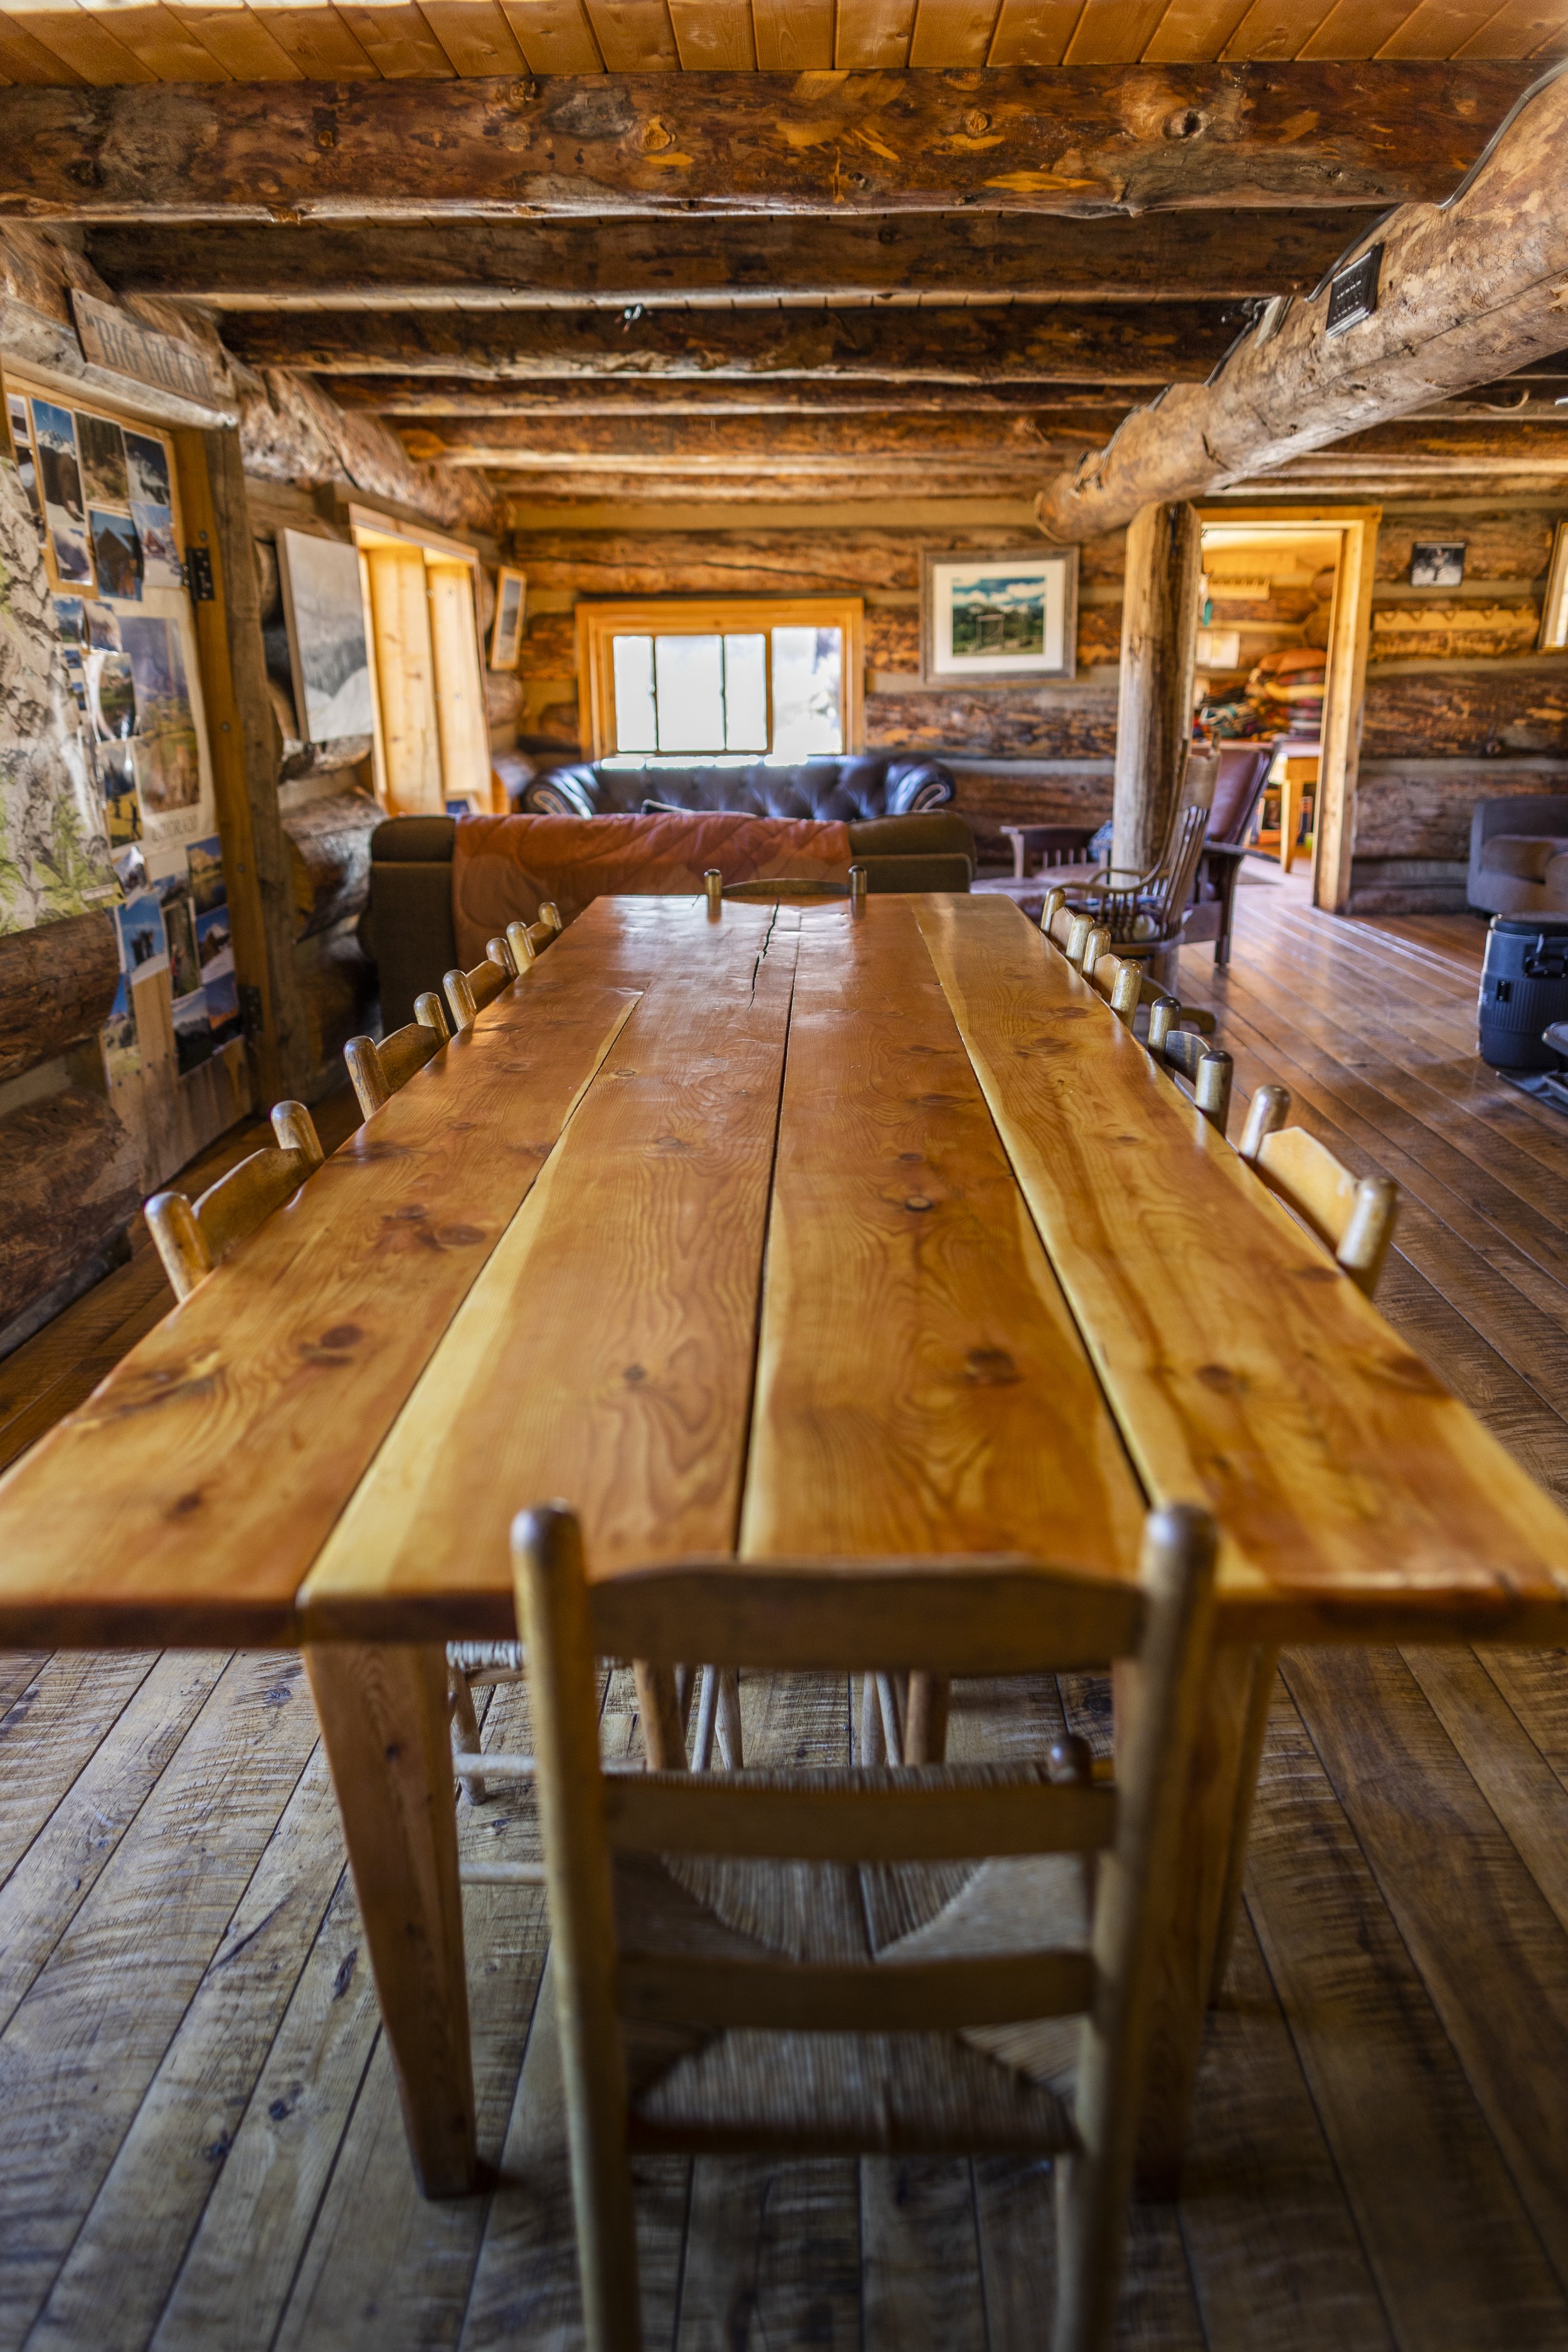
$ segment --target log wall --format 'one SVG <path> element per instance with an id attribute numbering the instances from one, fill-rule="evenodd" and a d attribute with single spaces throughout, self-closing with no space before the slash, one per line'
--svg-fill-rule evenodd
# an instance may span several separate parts
<path id="1" fill-rule="evenodd" d="M 733 509 L 714 509 L 713 529 L 665 529 L 658 509 L 592 509 L 591 527 L 573 528 L 569 507 L 515 534 L 512 552 L 528 574 L 528 620 L 520 664 L 521 743 L 540 767 L 579 754 L 574 609 L 579 597 L 852 593 L 867 603 L 867 743 L 931 752 L 952 764 L 983 855 L 1004 856 L 1000 825 L 1015 821 L 1100 823 L 1110 812 L 1124 568 L 1123 534 L 1081 550 L 1077 677 L 1071 684 L 931 689 L 920 677 L 919 570 L 921 546 L 980 547 L 1013 531 L 1031 543 L 1026 510 L 974 531 L 952 527 L 950 509 L 929 529 L 867 518 L 851 508 L 805 513 L 793 529 L 758 528 Z M 1535 652 L 1558 505 L 1470 501 L 1389 504 L 1380 537 L 1358 803 L 1352 912 L 1462 907 L 1470 814 L 1479 797 L 1568 788 L 1568 657 Z M 1416 541 L 1465 541 L 1465 578 L 1458 589 L 1413 588 L 1408 579 Z"/>

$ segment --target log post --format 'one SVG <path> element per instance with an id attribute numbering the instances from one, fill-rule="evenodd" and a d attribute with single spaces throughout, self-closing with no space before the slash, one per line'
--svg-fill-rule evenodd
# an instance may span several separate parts
<path id="1" fill-rule="evenodd" d="M 1115 866 L 1142 873 L 1154 866 L 1163 846 L 1180 789 L 1183 750 L 1190 735 L 1202 533 L 1195 509 L 1184 504 L 1145 506 L 1128 528 L 1113 797 Z"/>
<path id="2" fill-rule="evenodd" d="M 247 960 L 264 991 L 258 1076 L 264 1097 L 296 1094 L 311 1074 L 310 1028 L 295 971 L 295 857 L 282 824 L 279 803 L 281 749 L 268 688 L 259 591 L 238 434 L 224 429 L 205 434 L 210 526 L 223 604 L 226 659 L 227 701 L 213 737 L 215 762 L 227 786 L 220 814 L 226 856 L 233 836 L 241 866 L 248 866 L 258 953 Z"/>

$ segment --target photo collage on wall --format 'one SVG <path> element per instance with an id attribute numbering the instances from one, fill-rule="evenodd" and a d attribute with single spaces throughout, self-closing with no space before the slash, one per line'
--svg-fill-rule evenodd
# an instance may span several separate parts
<path id="1" fill-rule="evenodd" d="M 51 561 L 57 620 L 124 902 L 117 911 L 121 968 L 118 992 L 102 1036 L 110 1079 L 127 1076 L 142 1063 L 133 991 L 143 981 L 167 974 L 177 1068 L 186 1076 L 241 1030 L 225 876 L 186 661 L 183 572 L 177 549 L 170 450 L 162 438 L 103 416 L 9 393 L 9 424 L 21 477 Z"/>

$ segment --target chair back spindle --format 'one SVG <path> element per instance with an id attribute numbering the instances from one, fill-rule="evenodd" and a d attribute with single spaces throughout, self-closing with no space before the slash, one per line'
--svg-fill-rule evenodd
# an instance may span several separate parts
<path id="1" fill-rule="evenodd" d="M 1373 1297 L 1398 1221 L 1398 1186 L 1385 1175 L 1356 1178 L 1324 1144 L 1303 1129 L 1288 1126 L 1290 1094 L 1282 1085 L 1265 1085 L 1253 1095 L 1238 1151 L 1279 1199 L 1331 1251 L 1338 1265 L 1367 1297 Z"/>
<path id="2" fill-rule="evenodd" d="M 323 1162 L 324 1155 L 309 1109 L 294 1100 L 275 1105 L 270 1117 L 277 1143 L 251 1154 L 193 1201 L 173 1189 L 153 1195 L 144 1205 L 145 1219 L 177 1300 L 184 1300 L 205 1276 L 289 1198 Z"/>
<path id="3" fill-rule="evenodd" d="M 369 1118 L 448 1042 L 447 1022 L 439 999 L 431 992 L 423 992 L 415 1001 L 416 1020 L 377 1042 L 365 1034 L 347 1041 L 344 1056 L 363 1118 Z"/>

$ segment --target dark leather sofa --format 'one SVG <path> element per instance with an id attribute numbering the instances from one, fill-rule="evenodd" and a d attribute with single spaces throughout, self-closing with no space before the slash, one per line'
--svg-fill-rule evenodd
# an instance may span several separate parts
<path id="1" fill-rule="evenodd" d="M 440 991 L 442 977 L 458 961 L 452 904 L 452 865 L 457 819 L 433 815 L 388 818 L 371 835 L 369 905 L 359 925 L 359 943 L 378 968 L 383 1023 L 388 1032 L 412 1020 L 415 997 L 424 990 Z M 868 890 L 872 893 L 968 892 L 973 877 L 973 840 L 963 816 L 939 812 L 850 822 L 851 855 L 868 868 Z"/>
<path id="2" fill-rule="evenodd" d="M 924 757 L 873 753 L 816 759 L 794 767 L 760 762 L 745 769 L 699 764 L 685 768 L 621 769 L 592 763 L 566 766 L 538 776 L 526 785 L 515 803 L 521 814 L 583 815 L 638 814 L 647 807 L 725 811 L 767 816 L 853 822 L 929 812 L 952 802 L 955 788 L 952 774 L 939 763 Z"/>

